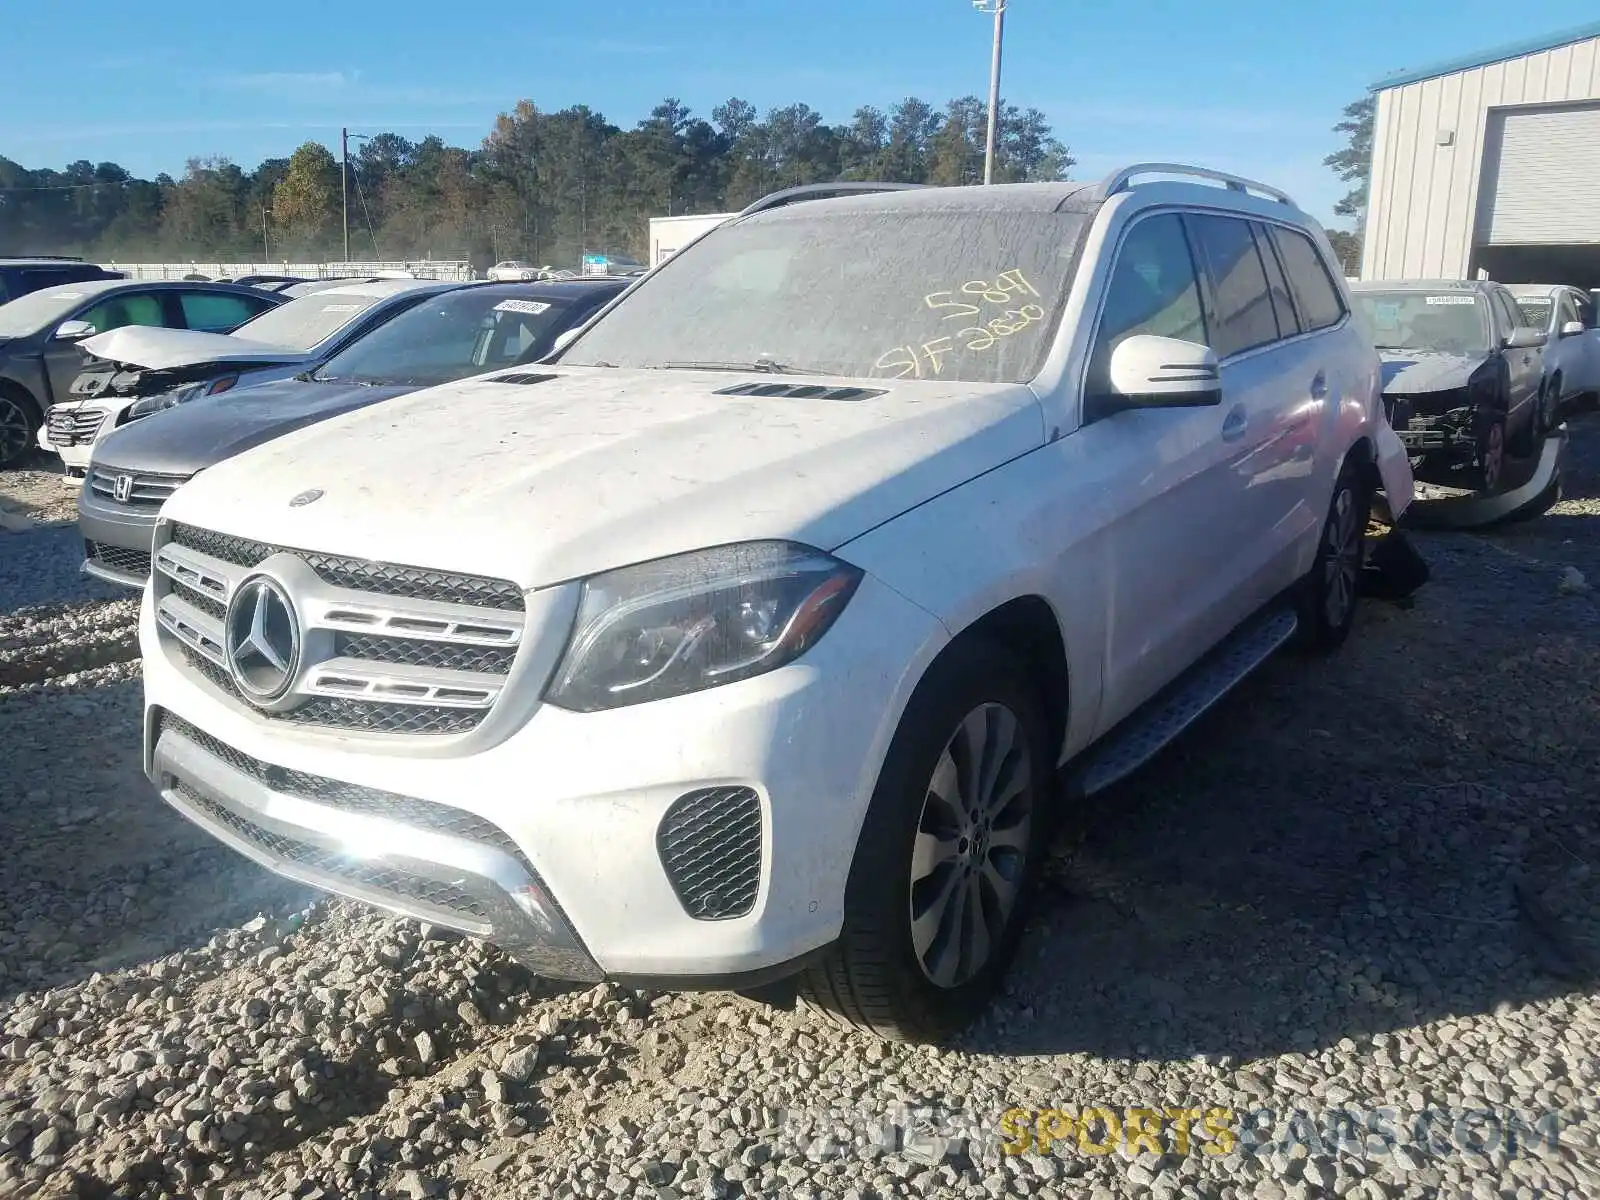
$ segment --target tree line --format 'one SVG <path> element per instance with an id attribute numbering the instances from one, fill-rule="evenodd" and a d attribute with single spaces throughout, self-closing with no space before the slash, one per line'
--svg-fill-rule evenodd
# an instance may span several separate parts
<path id="1" fill-rule="evenodd" d="M 509 257 L 574 268 L 584 251 L 644 255 L 651 216 L 730 211 L 781 187 L 842 179 L 948 184 L 977 184 L 982 178 L 988 106 L 970 95 L 937 107 L 911 97 L 886 110 L 863 106 L 847 124 L 831 125 L 804 102 L 773 109 L 763 116 L 748 102 L 732 98 L 702 119 L 675 98 L 666 99 L 632 129 L 622 129 L 585 105 L 545 112 L 526 99 L 501 116 L 477 148 L 452 147 L 435 135 L 414 142 L 392 131 L 353 141 L 348 182 L 352 259 L 470 259 L 479 267 Z M 76 254 L 101 261 L 316 261 L 343 256 L 341 165 L 324 144 L 307 141 L 286 158 L 271 158 L 248 170 L 223 157 L 190 158 L 181 177 L 136 178 L 117 163 L 78 161 L 61 170 L 31 170 L 0 156 L 0 254 L 45 253 Z M 998 182 L 1064 179 L 1074 161 L 1039 110 L 1001 104 L 995 173 Z"/>

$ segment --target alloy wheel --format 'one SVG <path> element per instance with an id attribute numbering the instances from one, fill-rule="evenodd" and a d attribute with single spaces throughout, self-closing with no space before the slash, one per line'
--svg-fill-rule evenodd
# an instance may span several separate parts
<path id="1" fill-rule="evenodd" d="M 1505 431 L 1503 423 L 1497 421 L 1488 428 L 1482 453 L 1482 465 L 1483 491 L 1492 492 L 1497 488 L 1503 471 L 1505 451 Z"/>
<path id="2" fill-rule="evenodd" d="M 8 464 L 20 458 L 27 452 L 32 434 L 32 429 L 27 414 L 18 402 L 6 396 L 0 396 L 0 465 Z"/>
<path id="3" fill-rule="evenodd" d="M 1361 519 L 1353 489 L 1345 485 L 1336 495 L 1325 530 L 1323 594 L 1325 619 L 1330 627 L 1338 628 L 1348 620 L 1356 600 L 1360 572 L 1362 568 Z"/>
<path id="4" fill-rule="evenodd" d="M 991 961 L 1020 901 L 1034 816 L 1031 755 L 1021 722 L 1007 706 L 988 702 L 971 711 L 958 725 L 937 761 L 927 787 L 913 850 L 909 903 L 913 949 L 922 971 L 935 986 L 954 989 L 969 981 Z"/>

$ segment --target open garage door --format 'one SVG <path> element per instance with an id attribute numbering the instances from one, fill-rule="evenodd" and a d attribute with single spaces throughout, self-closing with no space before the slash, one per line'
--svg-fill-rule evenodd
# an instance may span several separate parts
<path id="1" fill-rule="evenodd" d="M 1583 104 L 1491 111 L 1487 133 L 1477 243 L 1481 247 L 1510 246 L 1600 244 L 1600 101 Z"/>

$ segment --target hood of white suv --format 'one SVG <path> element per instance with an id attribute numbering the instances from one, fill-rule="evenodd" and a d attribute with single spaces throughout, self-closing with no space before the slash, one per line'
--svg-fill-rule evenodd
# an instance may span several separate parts
<path id="1" fill-rule="evenodd" d="M 476 379 L 426 389 L 289 434 L 204 471 L 169 500 L 162 517 L 284 546 L 497 577 L 533 588 L 684 551 L 754 539 L 786 538 L 830 550 L 891 518 L 1045 443 L 1042 410 L 1026 386 L 847 380 L 725 372 L 532 367 L 522 376 L 555 375 L 529 384 Z M 882 393 L 859 399 L 718 394 L 720 390 L 751 383 L 866 387 Z"/>

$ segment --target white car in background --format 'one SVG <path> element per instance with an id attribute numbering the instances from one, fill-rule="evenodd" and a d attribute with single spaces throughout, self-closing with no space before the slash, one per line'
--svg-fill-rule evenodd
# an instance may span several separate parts
<path id="1" fill-rule="evenodd" d="M 285 378 L 318 366 L 378 324 L 431 292 L 464 285 L 406 278 L 354 282 L 323 287 L 252 318 L 227 335 L 132 326 L 120 328 L 85 339 L 78 344 L 92 357 L 71 385 L 71 398 L 52 406 L 38 436 L 38 445 L 61 456 L 69 477 L 82 477 L 98 444 L 128 421 L 202 395 L 215 395 L 235 387 Z"/>
<path id="2" fill-rule="evenodd" d="M 1558 389 L 1558 405 L 1564 407 L 1579 402 L 1593 403 L 1600 398 L 1600 332 L 1595 295 L 1570 285 L 1523 284 L 1507 286 L 1528 325 L 1545 332 L 1548 338 L 1544 351 L 1544 378 L 1546 385 Z"/>
<path id="3" fill-rule="evenodd" d="M 537 281 L 548 274 L 548 270 L 522 260 L 506 260 L 493 265 L 486 274 L 489 281 L 504 282 Z"/>

